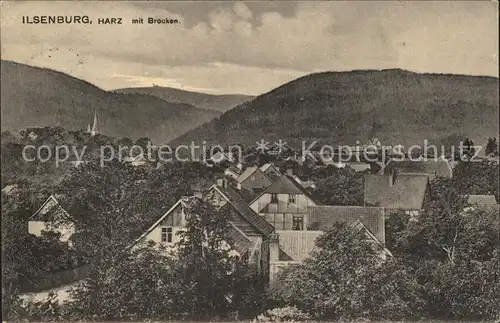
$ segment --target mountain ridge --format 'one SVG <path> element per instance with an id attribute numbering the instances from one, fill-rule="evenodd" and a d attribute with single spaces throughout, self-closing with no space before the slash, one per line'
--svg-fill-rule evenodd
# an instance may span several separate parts
<path id="1" fill-rule="evenodd" d="M 474 76 L 447 74 L 417 73 L 399 69 L 359 70 L 344 72 L 322 72 L 310 74 L 286 83 L 235 108 L 206 124 L 192 130 L 172 141 L 174 145 L 187 142 L 204 140 L 209 143 L 242 143 L 250 145 L 261 139 L 269 141 L 281 139 L 297 146 L 304 140 L 319 140 L 326 143 L 341 144 L 354 144 L 366 141 L 371 137 L 379 137 L 383 143 L 409 145 L 422 143 L 423 138 L 434 144 L 457 144 L 458 138 L 469 137 L 481 144 L 489 136 L 498 136 L 498 78 L 489 76 Z"/>
<path id="2" fill-rule="evenodd" d="M 3 130 L 17 131 L 30 127 L 59 126 L 69 129 L 85 129 L 90 122 L 95 110 L 98 115 L 100 130 L 107 135 L 117 137 L 128 137 L 133 138 L 148 137 L 158 143 L 165 143 L 198 125 L 208 121 L 218 116 L 219 112 L 200 109 L 190 104 L 168 102 L 157 97 L 138 93 L 120 93 L 104 90 L 87 81 L 75 78 L 62 72 L 50 69 L 31 66 L 11 61 L 1 60 L 1 110 L 2 116 L 1 125 Z"/>
<path id="3" fill-rule="evenodd" d="M 220 112 L 225 112 L 242 103 L 250 100 L 254 98 L 253 96 L 238 94 L 220 94 L 220 95 L 197 92 L 183 90 L 174 88 L 157 86 L 151 87 L 137 87 L 116 89 L 115 92 L 124 93 L 140 93 L 154 96 L 172 103 L 187 103 L 201 109 L 212 110 Z"/>

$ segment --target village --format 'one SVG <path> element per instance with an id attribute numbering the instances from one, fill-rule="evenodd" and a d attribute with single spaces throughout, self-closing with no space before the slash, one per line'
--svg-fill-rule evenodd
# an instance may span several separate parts
<path id="1" fill-rule="evenodd" d="M 161 205 L 165 212 L 148 228 L 127 246 L 128 250 L 145 243 L 153 242 L 155 248 L 175 249 L 180 239 L 179 232 L 185 230 L 187 208 L 191 199 L 199 199 L 210 204 L 218 211 L 226 205 L 230 208 L 231 247 L 238 256 L 247 258 L 250 265 L 265 276 L 271 285 L 282 268 L 299 264 L 310 256 L 315 247 L 315 240 L 335 223 L 345 223 L 356 231 L 361 232 L 376 250 L 382 260 L 393 256 L 387 245 L 386 221 L 401 214 L 410 217 L 410 221 L 418 221 L 420 213 L 428 212 L 431 198 L 430 183 L 437 178 L 452 179 L 457 161 L 453 162 L 444 157 L 413 160 L 390 159 L 384 163 L 362 162 L 359 149 L 350 162 L 335 162 L 330 158 L 331 163 L 313 164 L 313 168 L 333 167 L 339 169 L 346 168 L 355 173 L 361 174 L 364 184 L 362 205 L 332 205 L 323 203 L 316 198 L 317 185 L 313 180 L 298 177 L 285 163 L 297 163 L 297 154 L 288 154 L 279 161 L 280 151 L 265 151 L 278 160 L 260 165 L 245 164 L 244 160 L 236 160 L 232 155 L 218 152 L 204 164 L 210 168 L 219 167 L 223 173 L 209 186 L 195 188 L 192 196 L 183 196 L 171 205 Z M 71 242 L 71 238 L 78 230 L 80 225 L 70 213 L 61 205 L 56 194 L 51 194 L 28 219 L 26 229 L 29 234 L 39 237 L 47 232 L 55 232 L 62 242 Z M 499 208 L 494 195 L 479 195 L 469 194 L 465 212 L 478 208 Z M 149 162 L 141 155 L 122 160 L 128 167 L 137 168 L 146 167 Z M 42 288 L 49 290 L 64 291 L 66 281 L 53 281 Z M 93 123 L 86 128 L 89 137 L 100 136 L 95 113 Z M 381 142 L 373 137 L 367 145 L 381 148 Z M 16 189 L 15 184 L 2 189 L 3 194 L 10 194 Z M 498 156 L 490 155 L 487 160 L 498 163 Z M 32 140 L 36 140 L 36 134 L 32 132 L 27 135 Z M 82 167 L 80 163 L 70 163 L 74 167 Z M 74 285 L 77 280 L 69 282 Z M 306 162 L 304 157 L 300 163 Z"/>
<path id="2" fill-rule="evenodd" d="M 2 235 L 2 320 L 6 322 L 240 322 L 252 323 L 381 322 L 500 322 L 500 167 L 498 77 L 498 1 L 118 1 L 114 2 L 7 1 L 1 5 L 1 97 L 0 176 Z"/>

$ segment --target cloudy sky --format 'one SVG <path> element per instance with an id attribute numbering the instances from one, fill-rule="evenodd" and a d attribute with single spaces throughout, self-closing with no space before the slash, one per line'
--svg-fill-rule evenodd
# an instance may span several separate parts
<path id="1" fill-rule="evenodd" d="M 261 94 L 298 77 L 317 71 L 340 71 L 358 69 L 401 68 L 417 72 L 428 72 L 498 76 L 498 2 L 409 2 L 405 1 L 359 2 L 86 2 L 82 1 L 74 2 L 17 2 L 1 1 L 1 58 L 27 64 L 52 68 L 86 80 L 104 89 L 158 85 L 211 93 L 228 93 Z M 22 17 L 35 15 L 88 15 L 94 22 L 90 25 L 38 25 L 22 24 Z M 182 23 L 175 25 L 132 25 L 131 20 L 139 17 L 177 18 Z M 97 25 L 98 17 L 123 17 L 123 25 Z"/>

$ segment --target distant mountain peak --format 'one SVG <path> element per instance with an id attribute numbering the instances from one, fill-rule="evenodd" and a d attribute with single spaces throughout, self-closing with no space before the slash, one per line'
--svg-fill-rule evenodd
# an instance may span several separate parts
<path id="1" fill-rule="evenodd" d="M 169 102 L 154 96 L 138 93 L 121 93 L 105 91 L 86 81 L 78 79 L 61 72 L 45 68 L 36 67 L 14 62 L 1 60 L 1 125 L 4 130 L 18 131 L 25 128 L 50 126 L 55 127 L 63 127 L 69 130 L 84 128 L 85 124 L 81 120 L 87 120 L 90 113 L 99 112 L 99 130 L 110 136 L 135 138 L 148 137 L 157 143 L 165 143 L 185 132 L 220 115 L 220 112 L 199 109 L 188 103 L 177 103 Z"/>

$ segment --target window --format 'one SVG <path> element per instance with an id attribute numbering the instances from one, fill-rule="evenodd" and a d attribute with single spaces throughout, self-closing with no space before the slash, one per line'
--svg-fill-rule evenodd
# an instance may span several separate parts
<path id="1" fill-rule="evenodd" d="M 296 195 L 294 194 L 289 194 L 289 203 L 291 204 L 295 204 L 296 202 Z"/>
<path id="2" fill-rule="evenodd" d="M 293 220 L 292 230 L 303 230 L 304 224 L 304 220 L 302 216 L 295 216 L 294 215 Z"/>
<path id="3" fill-rule="evenodd" d="M 272 193 L 274 194 L 271 194 L 271 203 L 278 203 L 278 195 L 276 193 Z"/>
<path id="4" fill-rule="evenodd" d="M 161 232 L 161 242 L 164 243 L 171 243 L 173 239 L 173 236 L 172 227 L 162 227 Z"/>

